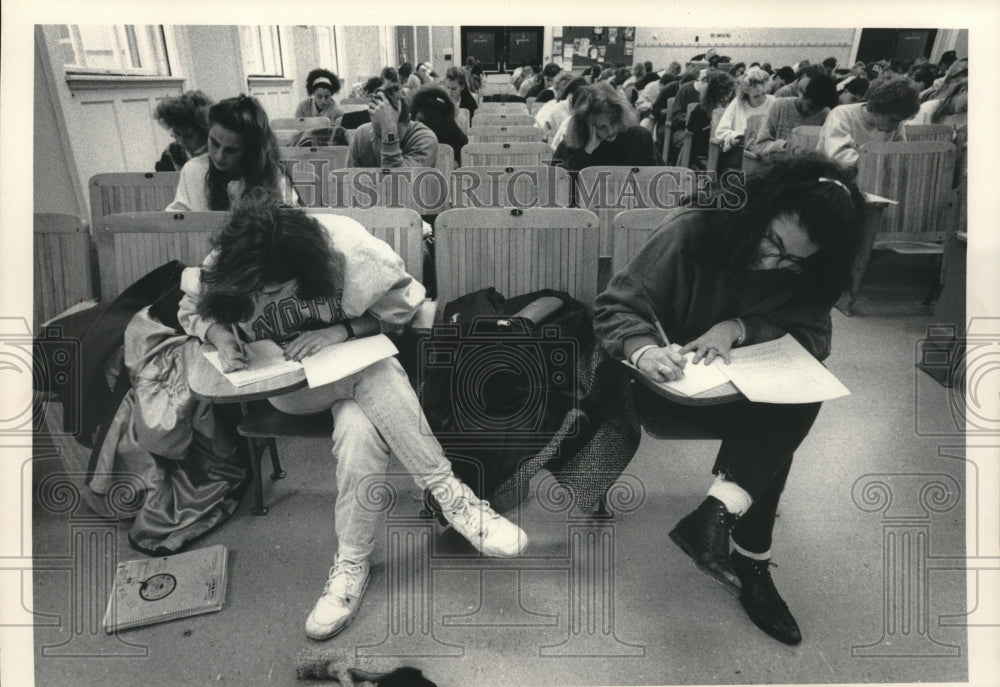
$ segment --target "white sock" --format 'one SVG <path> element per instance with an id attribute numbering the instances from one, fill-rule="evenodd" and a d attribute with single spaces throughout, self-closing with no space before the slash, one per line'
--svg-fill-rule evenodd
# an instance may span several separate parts
<path id="1" fill-rule="evenodd" d="M 733 543 L 734 550 L 743 556 L 758 561 L 766 561 L 770 559 L 770 550 L 760 553 L 751 552 L 742 548 L 734 540 Z"/>
<path id="2" fill-rule="evenodd" d="M 748 510 L 752 503 L 752 498 L 744 489 L 734 482 L 726 480 L 721 474 L 716 476 L 715 480 L 708 491 L 708 496 L 712 496 L 722 502 L 730 513 L 740 516 Z"/>

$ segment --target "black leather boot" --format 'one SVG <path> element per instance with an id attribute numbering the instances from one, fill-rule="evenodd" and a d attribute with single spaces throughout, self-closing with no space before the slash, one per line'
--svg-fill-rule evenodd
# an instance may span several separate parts
<path id="1" fill-rule="evenodd" d="M 738 517 L 727 511 L 723 503 L 714 497 L 708 496 L 697 509 L 681 520 L 669 534 L 670 538 L 694 561 L 698 568 L 729 588 L 734 594 L 739 592 L 739 579 L 732 567 L 729 554 L 729 535 Z"/>
<path id="2" fill-rule="evenodd" d="M 758 561 L 742 555 L 735 551 L 732 554 L 732 567 L 738 576 L 742 586 L 740 601 L 753 623 L 767 634 L 784 643 L 792 645 L 800 644 L 802 638 L 798 625 L 775 587 L 769 569 L 773 564 L 768 560 Z"/>

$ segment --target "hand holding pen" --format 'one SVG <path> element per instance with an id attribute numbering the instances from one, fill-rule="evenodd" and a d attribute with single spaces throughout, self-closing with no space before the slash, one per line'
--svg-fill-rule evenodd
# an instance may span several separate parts
<path id="1" fill-rule="evenodd" d="M 675 381 L 683 378 L 686 359 L 672 347 L 666 334 L 654 311 L 650 307 L 650 316 L 662 341 L 662 347 L 648 349 L 642 353 L 636 363 L 637 368 L 653 380 L 662 382 Z"/>
<path id="2" fill-rule="evenodd" d="M 246 368 L 248 364 L 248 352 L 242 343 L 236 325 L 227 327 L 216 323 L 207 332 L 207 340 L 215 346 L 219 354 L 219 358 L 225 372 L 230 372 Z"/>

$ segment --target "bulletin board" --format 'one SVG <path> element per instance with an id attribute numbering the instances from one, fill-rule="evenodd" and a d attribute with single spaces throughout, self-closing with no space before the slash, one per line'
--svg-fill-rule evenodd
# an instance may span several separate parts
<path id="1" fill-rule="evenodd" d="M 572 68 L 583 69 L 596 65 L 602 65 L 606 63 L 615 63 L 632 66 L 634 57 L 635 39 L 635 27 L 563 27 L 562 32 L 563 49 L 567 56 L 572 50 Z M 564 59 L 564 64 L 569 61 Z"/>

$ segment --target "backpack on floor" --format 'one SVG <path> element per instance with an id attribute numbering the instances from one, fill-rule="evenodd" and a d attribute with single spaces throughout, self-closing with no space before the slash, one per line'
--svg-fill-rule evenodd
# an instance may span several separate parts
<path id="1" fill-rule="evenodd" d="M 461 297 L 445 305 L 444 324 L 435 326 L 431 336 L 420 342 L 417 382 L 429 428 L 441 442 L 457 476 L 468 484 L 479 496 L 488 498 L 499 484 L 516 471 L 521 461 L 537 453 L 551 438 L 574 403 L 577 363 L 581 353 L 592 337 L 592 321 L 583 304 L 563 292 L 543 290 L 507 299 L 491 287 Z"/>

